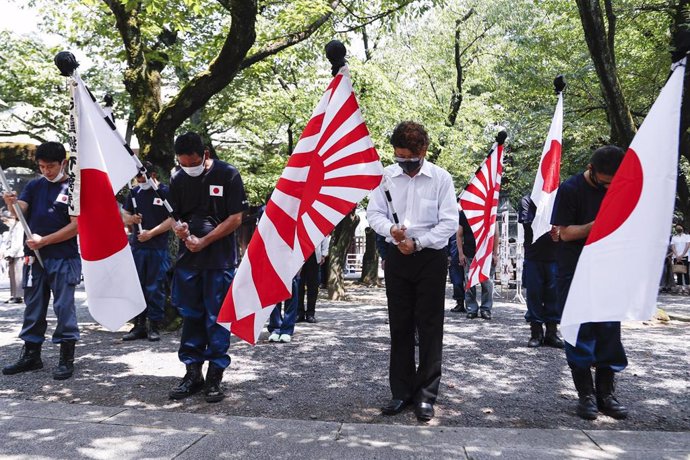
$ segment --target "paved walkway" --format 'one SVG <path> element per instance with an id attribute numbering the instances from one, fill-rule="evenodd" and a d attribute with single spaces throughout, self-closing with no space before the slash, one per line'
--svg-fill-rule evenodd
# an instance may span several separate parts
<path id="1" fill-rule="evenodd" d="M 577 430 L 474 428 L 460 428 L 366 424 L 206 415 L 86 405 L 25 401 L 0 398 L 0 429 L 3 433 L 0 454 L 4 458 L 78 458 L 111 459 L 148 458 L 190 459 L 209 458 L 273 459 L 304 458 L 355 459 L 365 458 L 388 459 L 431 458 L 466 459 L 490 459 L 498 457 L 513 459 L 660 459 L 687 460 L 690 456 L 690 433 Z"/>
<path id="2" fill-rule="evenodd" d="M 527 329 L 522 318 L 525 307 L 508 301 L 514 293 L 508 292 L 495 306 L 493 322 L 465 320 L 462 315 L 446 314 L 443 387 L 436 418 L 428 425 L 418 424 L 410 411 L 394 417 L 381 417 L 377 407 L 390 396 L 385 375 L 388 353 L 384 290 L 350 286 L 351 300 L 329 302 L 320 298 L 316 325 L 300 324 L 292 344 L 277 345 L 260 342 L 255 348 L 232 341 L 233 364 L 225 379 L 228 399 L 210 406 L 197 396 L 181 402 L 168 401 L 166 395 L 183 371 L 176 357 L 179 333 L 166 333 L 156 345 L 145 341 L 123 343 L 119 336 L 96 326 L 86 310 L 83 290 L 77 292 L 81 332 L 75 377 L 61 383 L 49 378 L 56 359 L 56 347 L 46 343 L 43 370 L 0 379 L 0 458 L 120 458 L 269 458 L 348 458 L 548 459 L 690 459 L 689 364 L 687 345 L 690 335 L 690 297 L 660 296 L 659 303 L 671 317 L 671 322 L 632 323 L 625 326 L 625 341 L 632 364 L 622 375 L 621 396 L 634 410 L 626 422 L 601 416 L 596 422 L 581 421 L 573 413 L 576 398 L 560 349 L 526 349 Z M 22 306 L 0 306 L 0 363 L 8 362 L 16 358 Z M 49 317 L 49 333 L 55 327 L 51 310 Z M 0 284 L 0 301 L 9 295 Z"/>

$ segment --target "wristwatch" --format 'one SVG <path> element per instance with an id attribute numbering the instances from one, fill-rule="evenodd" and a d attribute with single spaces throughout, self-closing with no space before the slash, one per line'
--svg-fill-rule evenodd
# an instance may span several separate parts
<path id="1" fill-rule="evenodd" d="M 414 246 L 414 251 L 417 252 L 421 251 L 423 249 L 418 239 L 416 238 L 412 238 Z"/>

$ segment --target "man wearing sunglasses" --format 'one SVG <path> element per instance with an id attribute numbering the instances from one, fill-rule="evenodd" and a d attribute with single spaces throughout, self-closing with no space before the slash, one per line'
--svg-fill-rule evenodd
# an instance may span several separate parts
<path id="1" fill-rule="evenodd" d="M 607 190 L 624 157 L 624 151 L 617 146 L 609 145 L 596 149 L 585 172 L 571 177 L 562 183 L 558 190 L 550 223 L 559 227 L 560 239 L 557 251 L 558 270 L 557 281 L 559 311 L 563 311 L 577 263 Z M 619 403 L 614 395 L 614 373 L 621 371 L 627 366 L 627 358 L 621 342 L 620 322 L 599 322 L 581 324 L 575 346 L 565 343 L 566 356 L 579 397 L 577 415 L 584 419 L 595 420 L 598 411 L 617 419 L 627 418 L 627 409 Z M 596 368 L 595 378 L 596 384 L 592 381 L 591 366 Z"/>

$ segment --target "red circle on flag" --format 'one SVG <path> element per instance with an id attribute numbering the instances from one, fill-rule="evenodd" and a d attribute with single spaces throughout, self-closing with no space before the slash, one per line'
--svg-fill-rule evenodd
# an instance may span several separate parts
<path id="1" fill-rule="evenodd" d="M 594 225 L 586 243 L 588 245 L 605 238 L 619 228 L 629 218 L 639 201 L 643 185 L 643 169 L 638 156 L 634 150 L 628 149 L 623 161 L 615 175 L 610 187 L 605 196 L 599 211 Z"/>
<path id="2" fill-rule="evenodd" d="M 213 194 L 217 195 L 218 194 L 220 193 L 220 189 L 218 187 L 214 187 L 213 190 Z"/>
<path id="3" fill-rule="evenodd" d="M 543 180 L 542 190 L 547 193 L 551 193 L 557 189 L 559 185 L 559 179 L 561 156 L 561 144 L 556 140 L 552 140 L 549 150 L 545 155 L 541 163 L 541 173 Z"/>

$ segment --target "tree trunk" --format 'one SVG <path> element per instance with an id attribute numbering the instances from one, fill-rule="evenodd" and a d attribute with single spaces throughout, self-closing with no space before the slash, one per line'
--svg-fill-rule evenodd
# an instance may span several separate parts
<path id="1" fill-rule="evenodd" d="M 447 126 L 455 126 L 456 121 L 463 98 L 462 94 L 463 70 L 461 61 L 460 38 L 460 29 L 461 25 L 464 21 L 461 19 L 457 19 L 455 25 L 454 50 L 454 61 L 456 72 L 456 84 L 452 91 L 450 105 L 450 109 L 447 121 Z"/>
<path id="2" fill-rule="evenodd" d="M 359 222 L 359 218 L 353 209 L 335 228 L 332 237 L 329 250 L 329 268 L 328 291 L 328 296 L 330 300 L 335 300 L 342 299 L 345 295 L 343 270 L 346 260 L 347 252 L 349 248 L 356 228 Z"/>
<path id="3" fill-rule="evenodd" d="M 690 128 L 690 73 L 686 67 L 685 73 L 684 88 L 681 112 L 679 155 L 686 158 L 690 163 L 690 135 L 687 130 Z M 675 19 L 672 29 L 671 44 L 673 49 L 686 47 L 689 33 L 687 28 L 690 22 L 688 15 L 688 8 L 690 5 L 690 0 L 682 0 L 677 3 Z M 690 228 L 690 190 L 687 179 L 679 170 L 677 185 L 677 195 L 676 208 L 682 215 L 685 228 Z"/>
<path id="4" fill-rule="evenodd" d="M 376 234 L 370 226 L 365 229 L 365 250 L 362 263 L 362 271 L 360 279 L 360 282 L 366 285 L 371 286 L 378 284 L 378 274 L 379 258 L 376 249 Z"/>
<path id="5" fill-rule="evenodd" d="M 610 34 L 607 34 L 601 9 L 600 0 L 576 0 L 583 27 L 585 37 L 600 84 L 611 129 L 611 142 L 623 148 L 627 149 L 635 134 L 636 128 L 629 107 L 626 102 L 618 77 L 613 46 L 615 29 L 615 16 L 610 5 L 607 5 L 607 15 Z"/>

